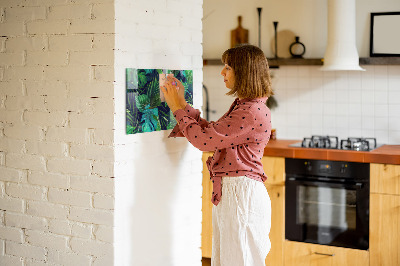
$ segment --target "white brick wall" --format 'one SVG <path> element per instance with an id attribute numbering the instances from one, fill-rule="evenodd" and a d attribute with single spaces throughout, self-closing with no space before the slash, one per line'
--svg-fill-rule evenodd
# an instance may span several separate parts
<path id="1" fill-rule="evenodd" d="M 130 135 L 125 135 L 125 68 L 147 68 L 192 69 L 194 78 L 194 104 L 197 109 L 202 105 L 202 6 L 202 0 L 157 0 L 153 1 L 141 0 L 116 0 L 115 49 L 115 111 L 114 122 L 115 158 L 114 173 L 116 181 L 115 194 L 115 233 L 114 237 L 115 247 L 114 265 L 136 265 L 201 265 L 201 187 L 202 175 L 201 152 L 192 147 L 185 139 L 167 139 L 169 131 Z"/>
<path id="2" fill-rule="evenodd" d="M 0 5 L 0 102 L 0 265 L 112 265 L 113 255 L 114 177 L 113 165 L 114 159 L 113 117 L 114 111 L 114 0 L 1 0 Z"/>
<path id="3" fill-rule="evenodd" d="M 201 265 L 200 243 L 201 203 L 201 153 L 192 147 L 184 139 L 167 139 L 168 131 L 125 136 L 125 67 L 149 68 L 192 69 L 194 74 L 194 107 L 201 107 L 202 59 L 202 0 L 159 0 L 155 1 L 101 0 L 1 0 L 0 5 L 0 124 L 0 257 L 1 265 L 127 265 Z M 114 177 L 118 182 L 114 192 Z"/>
<path id="4" fill-rule="evenodd" d="M 36 230 L 42 230 L 42 231 L 48 228 L 48 223 L 50 222 L 46 219 L 42 217 L 28 215 L 24 214 L 20 214 L 11 212 L 7 212 L 5 215 L 5 225 L 8 226 L 16 228 L 20 228 Z"/>

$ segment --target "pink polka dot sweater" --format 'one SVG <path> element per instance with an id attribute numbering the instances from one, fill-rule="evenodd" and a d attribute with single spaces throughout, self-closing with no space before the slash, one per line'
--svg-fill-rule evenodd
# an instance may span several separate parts
<path id="1" fill-rule="evenodd" d="M 264 149 L 270 139 L 271 121 L 270 111 L 266 105 L 267 97 L 263 98 L 235 100 L 226 114 L 224 114 L 217 122 L 209 122 L 200 117 L 200 111 L 188 105 L 183 109 L 179 109 L 173 113 L 178 123 L 171 133 L 169 137 L 186 137 L 192 145 L 202 151 L 214 151 L 214 155 L 208 158 L 207 163 L 213 185 L 213 193 L 211 201 L 214 205 L 218 205 L 222 197 L 221 181 L 224 176 L 245 176 L 263 182 L 267 179 L 261 163 L 263 155 Z"/>

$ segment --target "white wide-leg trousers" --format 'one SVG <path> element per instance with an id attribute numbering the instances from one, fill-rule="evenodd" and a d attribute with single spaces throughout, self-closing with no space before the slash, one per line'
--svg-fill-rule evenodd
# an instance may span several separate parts
<path id="1" fill-rule="evenodd" d="M 217 206 L 213 206 L 212 217 L 213 228 L 212 247 L 212 266 L 261 266 L 265 265 L 265 259 L 271 247 L 269 235 L 271 224 L 271 202 L 267 191 L 263 183 L 243 176 L 238 177 L 222 177 L 222 195 L 221 200 Z"/>

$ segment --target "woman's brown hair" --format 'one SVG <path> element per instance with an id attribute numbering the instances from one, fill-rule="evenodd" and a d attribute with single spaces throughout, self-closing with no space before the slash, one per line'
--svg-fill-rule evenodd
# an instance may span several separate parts
<path id="1" fill-rule="evenodd" d="M 229 91 L 226 95 L 233 95 L 240 98 L 250 98 L 252 99 L 262 97 L 268 97 L 274 94 L 271 87 L 271 80 L 269 70 L 268 62 L 262 50 L 255 46 L 251 45 L 241 45 L 234 48 L 231 48 L 225 51 L 222 56 L 222 62 L 233 69 L 235 76 L 235 83 L 234 88 Z"/>

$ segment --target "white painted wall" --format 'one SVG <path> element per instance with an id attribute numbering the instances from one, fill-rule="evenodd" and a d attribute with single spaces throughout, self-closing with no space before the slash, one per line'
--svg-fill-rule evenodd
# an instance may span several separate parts
<path id="1" fill-rule="evenodd" d="M 115 0 L 115 113 L 114 117 L 115 163 L 114 168 L 116 180 L 115 197 L 115 265 L 201 265 L 201 193 L 202 171 L 201 152 L 192 147 L 185 139 L 167 139 L 170 130 L 141 134 L 125 135 L 125 68 L 148 68 L 193 69 L 194 81 L 194 106 L 198 108 L 202 103 L 202 10 L 202 0 L 158 0 L 154 1 L 142 0 L 135 1 L 125 0 Z"/>
<path id="2" fill-rule="evenodd" d="M 324 56 L 327 38 L 327 0 L 283 0 L 279 1 L 269 0 L 252 0 L 248 1 L 234 0 L 204 0 L 204 14 L 203 23 L 204 45 L 204 58 L 220 58 L 221 54 L 230 46 L 230 31 L 237 27 L 237 16 L 242 15 L 242 26 L 249 30 L 249 43 L 258 45 L 258 15 L 257 8 L 262 7 L 261 22 L 261 47 L 268 58 L 274 55 L 273 51 L 274 33 L 273 21 L 278 21 L 278 31 L 290 31 L 300 37 L 300 41 L 304 43 L 306 47 L 306 53 L 304 56 L 308 58 L 320 58 Z M 400 11 L 400 2 L 397 0 L 356 0 L 356 37 L 357 47 L 360 57 L 369 57 L 370 12 L 377 12 Z"/>
<path id="3" fill-rule="evenodd" d="M 0 6 L 0 91 L 0 265 L 113 265 L 113 239 L 114 193 L 113 164 L 114 160 L 113 139 L 113 118 L 114 102 L 113 98 L 114 58 L 113 46 L 114 40 L 114 11 L 113 0 L 84 0 L 80 1 L 58 0 L 35 1 L 31 0 L 1 0 Z"/>
<path id="4" fill-rule="evenodd" d="M 272 111 L 272 124 L 277 130 L 277 137 L 283 139 L 299 139 L 315 134 L 336 135 L 340 138 L 355 137 L 376 137 L 381 144 L 400 144 L 400 99 L 399 95 L 400 81 L 400 66 L 380 66 L 368 65 L 365 72 L 342 71 L 338 72 L 321 72 L 318 66 L 284 66 L 272 70 L 274 91 L 279 107 Z M 229 47 L 229 31 L 236 27 L 236 16 L 243 15 L 243 27 L 250 29 L 250 43 L 258 45 L 258 17 L 256 8 L 261 5 L 266 14 L 262 19 L 264 29 L 270 27 L 269 31 L 262 33 L 262 48 L 268 57 L 273 53 L 268 45 L 273 37 L 272 21 L 276 20 L 280 21 L 278 29 L 290 29 L 300 36 L 307 48 L 306 57 L 323 57 L 326 45 L 326 17 L 320 15 L 326 12 L 326 1 L 258 1 L 230 1 L 231 9 L 227 9 L 227 1 L 215 1 L 205 0 L 203 25 L 204 39 L 204 58 L 219 58 L 223 51 Z M 369 57 L 369 12 L 400 11 L 400 2 L 391 0 L 379 1 L 368 1 L 357 1 L 357 47 L 361 57 Z M 220 74 L 221 66 L 204 66 L 204 82 L 210 93 L 210 109 L 217 112 L 210 115 L 210 120 L 216 120 L 225 112 L 232 102 L 232 98 L 225 96 L 226 90 Z M 253 21 L 246 24 L 246 18 Z"/>

